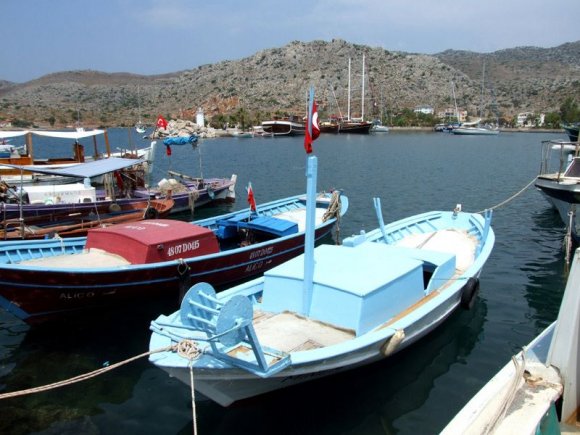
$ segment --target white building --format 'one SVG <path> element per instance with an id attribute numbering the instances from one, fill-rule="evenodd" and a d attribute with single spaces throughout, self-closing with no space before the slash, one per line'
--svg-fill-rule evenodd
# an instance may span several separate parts
<path id="1" fill-rule="evenodd" d="M 414 110 L 415 113 L 421 113 L 429 115 L 432 115 L 434 112 L 434 108 L 428 105 L 421 105 L 415 107 Z"/>

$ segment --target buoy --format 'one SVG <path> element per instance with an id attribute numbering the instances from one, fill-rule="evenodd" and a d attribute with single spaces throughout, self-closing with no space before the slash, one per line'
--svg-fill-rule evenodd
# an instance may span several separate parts
<path id="1" fill-rule="evenodd" d="M 388 340 L 382 345 L 380 350 L 382 354 L 386 357 L 392 354 L 398 347 L 402 341 L 405 337 L 404 330 L 398 329 L 389 340 Z"/>
<path id="2" fill-rule="evenodd" d="M 461 306 L 466 309 L 470 309 L 473 308 L 478 290 L 479 290 L 479 279 L 472 277 L 467 280 L 467 281 L 463 289 L 461 297 Z"/>

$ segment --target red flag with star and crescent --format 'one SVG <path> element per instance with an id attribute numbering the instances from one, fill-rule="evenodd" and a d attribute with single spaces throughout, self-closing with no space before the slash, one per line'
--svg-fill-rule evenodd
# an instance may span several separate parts
<path id="1" fill-rule="evenodd" d="M 157 120 L 156 127 L 159 128 L 166 129 L 168 124 L 164 117 L 161 115 L 159 115 Z"/>
<path id="2" fill-rule="evenodd" d="M 249 183 L 247 189 L 247 191 L 248 195 L 247 200 L 250 206 L 250 210 L 256 212 L 256 204 L 252 187 L 251 183 Z"/>
<path id="3" fill-rule="evenodd" d="M 312 115 L 309 117 L 306 128 L 304 145 L 306 153 L 308 154 L 312 153 L 312 142 L 318 138 L 320 134 L 320 130 L 318 120 L 317 106 L 315 101 L 313 101 Z M 310 130 L 312 131 L 312 135 L 310 135 Z"/>

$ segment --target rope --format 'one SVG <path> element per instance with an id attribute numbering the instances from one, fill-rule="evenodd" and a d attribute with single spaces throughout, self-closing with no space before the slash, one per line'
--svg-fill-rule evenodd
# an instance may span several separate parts
<path id="1" fill-rule="evenodd" d="M 173 345 L 143 353 L 112 365 L 95 370 L 91 372 L 87 373 L 65 380 L 42 386 L 8 393 L 0 394 L 0 400 L 3 399 L 27 395 L 29 394 L 47 391 L 90 379 L 122 366 L 128 363 L 152 354 L 171 350 L 175 350 L 175 346 Z"/>
<path id="2" fill-rule="evenodd" d="M 493 433 L 498 423 L 503 420 L 516 394 L 519 383 L 523 376 L 526 364 L 525 355 L 525 348 L 522 354 L 522 363 L 520 364 L 515 356 L 512 356 L 512 361 L 515 367 L 515 374 L 510 385 L 509 390 L 500 407 L 492 418 L 490 424 L 486 426 L 484 433 L 486 434 Z"/>
<path id="3" fill-rule="evenodd" d="M 336 234 L 335 238 L 337 242 L 335 243 L 340 244 L 340 215 L 341 205 L 340 196 L 340 192 L 335 190 L 332 195 L 329 205 L 322 218 L 323 223 L 330 218 L 335 217 L 336 219 L 335 230 Z"/>
<path id="4" fill-rule="evenodd" d="M 536 179 L 537 178 L 534 178 L 523 188 L 518 192 L 507 199 L 492 207 L 476 212 L 478 213 L 482 213 L 486 211 L 487 210 L 493 210 L 502 206 L 514 199 L 521 194 L 533 184 Z"/>
<path id="5" fill-rule="evenodd" d="M 177 344 L 177 351 L 180 356 L 189 359 L 189 369 L 190 379 L 191 393 L 192 409 L 193 427 L 193 431 L 194 435 L 197 435 L 197 422 L 196 413 L 195 390 L 194 386 L 193 365 L 193 361 L 198 358 L 201 354 L 200 350 L 195 342 L 191 340 L 183 340 Z"/>

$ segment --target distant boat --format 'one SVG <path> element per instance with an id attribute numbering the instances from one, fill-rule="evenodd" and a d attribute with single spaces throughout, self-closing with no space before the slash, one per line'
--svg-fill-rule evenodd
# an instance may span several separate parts
<path id="1" fill-rule="evenodd" d="M 377 120 L 373 121 L 372 126 L 370 132 L 373 133 L 387 133 L 390 131 L 389 130 L 388 126 L 383 125 L 381 121 L 380 120 Z"/>
<path id="2" fill-rule="evenodd" d="M 441 435 L 470 434 L 533 434 L 538 435 L 578 433 L 578 413 L 580 393 L 578 374 L 580 369 L 580 291 L 580 249 L 575 254 L 556 321 L 549 326 L 519 352 L 481 388 L 455 416 L 443 430 Z M 547 292 L 554 293 L 556 289 L 546 288 Z"/>
<path id="3" fill-rule="evenodd" d="M 70 315 L 85 309 L 96 309 L 126 303 L 140 304 L 144 299 L 172 295 L 177 300 L 181 289 L 184 293 L 193 282 L 205 281 L 217 285 L 240 281 L 253 277 L 299 254 L 303 249 L 305 237 L 306 203 L 303 194 L 259 205 L 256 213 L 247 209 L 193 222 L 163 219 L 154 219 L 90 230 L 87 237 L 23 241 L 7 241 L 0 244 L 0 306 L 21 319 L 31 322 Z M 348 210 L 348 198 L 336 192 L 319 195 L 316 201 L 316 241 L 327 236 L 336 222 Z"/>
<path id="4" fill-rule="evenodd" d="M 266 134 L 270 134 L 274 136 L 284 136 L 305 135 L 305 125 L 304 121 L 296 117 L 289 117 L 282 119 L 276 119 L 267 121 L 263 121 L 261 125 L 262 129 Z"/>
<path id="5" fill-rule="evenodd" d="M 357 119 L 351 118 L 350 96 L 351 78 L 351 60 L 349 57 L 348 70 L 348 110 L 346 119 L 341 119 L 339 123 L 339 133 L 364 134 L 369 134 L 373 124 L 370 122 L 364 120 L 364 105 L 365 63 L 365 57 L 363 53 L 362 68 L 362 86 L 361 109 L 361 117 Z"/>
<path id="6" fill-rule="evenodd" d="M 481 123 L 481 119 L 483 116 L 483 103 L 485 84 L 485 61 L 483 64 L 482 80 L 481 89 L 481 99 L 479 111 L 480 119 L 476 122 L 470 123 L 464 122 L 458 127 L 451 130 L 452 133 L 458 135 L 498 135 L 500 131 L 498 125 L 493 126 L 487 125 Z"/>
<path id="7" fill-rule="evenodd" d="M 458 135 L 498 135 L 500 131 L 498 127 L 491 127 L 479 125 L 477 126 L 467 126 L 463 125 L 456 128 L 451 129 L 451 133 Z"/>
<path id="8" fill-rule="evenodd" d="M 470 213 L 434 211 L 410 217 L 375 230 L 345 239 L 341 246 L 322 245 L 268 271 L 262 277 L 218 293 L 209 284 L 199 283 L 191 288 L 183 299 L 180 310 L 168 316 L 162 315 L 151 323 L 150 361 L 189 386 L 191 368 L 196 391 L 225 407 L 237 401 L 369 364 L 388 357 L 414 343 L 436 328 L 459 306 L 469 307 L 474 301 L 480 273 L 493 248 L 494 234 L 490 226 L 491 211 L 484 216 Z M 154 351 L 182 345 L 199 352 L 193 359 L 172 350 Z"/>
<path id="9" fill-rule="evenodd" d="M 564 124 L 561 126 L 565 131 L 569 137 L 570 141 L 573 142 L 578 142 L 580 123 L 575 123 L 573 124 Z"/>
<path id="10" fill-rule="evenodd" d="M 335 134 L 339 132 L 340 125 L 337 119 L 330 119 L 323 121 L 319 122 L 319 128 L 321 133 L 331 133 Z"/>
<path id="11" fill-rule="evenodd" d="M 140 96 L 139 87 L 137 88 L 138 92 L 138 113 L 139 115 L 138 120 L 135 126 L 135 129 L 137 133 L 142 134 L 146 132 L 146 127 L 143 123 L 141 119 L 141 115 Z"/>

